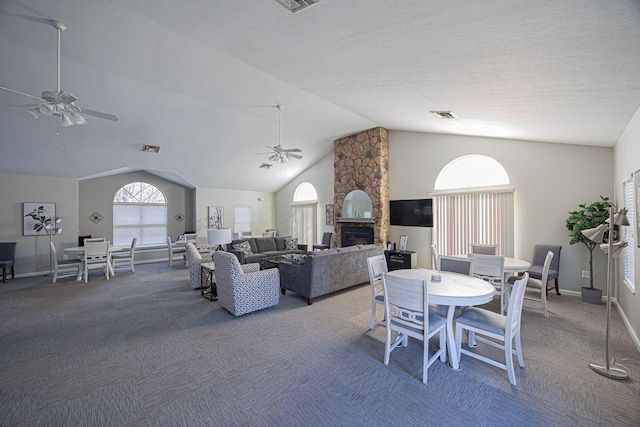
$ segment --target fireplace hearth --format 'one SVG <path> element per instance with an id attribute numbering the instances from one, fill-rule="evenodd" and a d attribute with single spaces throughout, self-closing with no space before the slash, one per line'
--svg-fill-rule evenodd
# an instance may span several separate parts
<path id="1" fill-rule="evenodd" d="M 343 226 L 341 230 L 341 237 L 342 247 L 351 246 L 361 244 L 370 244 L 374 243 L 374 229 L 370 227 L 345 227 Z"/>

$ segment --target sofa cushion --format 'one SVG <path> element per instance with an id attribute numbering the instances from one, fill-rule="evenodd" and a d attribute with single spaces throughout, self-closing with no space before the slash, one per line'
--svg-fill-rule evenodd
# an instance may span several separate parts
<path id="1" fill-rule="evenodd" d="M 245 241 L 240 243 L 232 244 L 233 249 L 241 251 L 246 255 L 250 255 L 254 253 L 253 252 L 249 243 L 250 242 Z"/>
<path id="2" fill-rule="evenodd" d="M 285 250 L 285 237 L 275 237 L 274 239 L 276 246 L 276 250 L 281 251 Z"/>
<path id="3" fill-rule="evenodd" d="M 259 238 L 255 238 L 256 245 L 257 249 L 257 252 L 262 253 L 277 250 L 274 238 L 270 237 L 261 237 Z"/>
<path id="4" fill-rule="evenodd" d="M 294 250 L 298 249 L 297 244 L 298 246 L 298 238 L 293 238 L 289 236 L 285 236 L 285 250 Z"/>

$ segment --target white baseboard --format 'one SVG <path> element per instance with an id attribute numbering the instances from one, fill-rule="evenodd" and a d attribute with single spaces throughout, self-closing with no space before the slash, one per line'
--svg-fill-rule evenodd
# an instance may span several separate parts
<path id="1" fill-rule="evenodd" d="M 638 336 L 633 329 L 633 328 L 626 315 L 617 302 L 616 298 L 612 298 L 612 302 L 614 302 L 618 312 L 620 315 L 635 345 L 640 353 L 640 340 Z"/>

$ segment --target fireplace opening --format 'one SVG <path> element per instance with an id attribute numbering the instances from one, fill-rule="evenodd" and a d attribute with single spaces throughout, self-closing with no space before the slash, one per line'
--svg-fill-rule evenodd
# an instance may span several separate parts
<path id="1" fill-rule="evenodd" d="M 342 227 L 341 234 L 341 239 L 343 247 L 351 246 L 361 244 L 370 244 L 374 243 L 374 232 L 373 228 L 367 227 Z"/>

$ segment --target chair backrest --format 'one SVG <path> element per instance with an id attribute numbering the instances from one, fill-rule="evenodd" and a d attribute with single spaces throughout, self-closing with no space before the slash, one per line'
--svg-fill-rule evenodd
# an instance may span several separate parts
<path id="1" fill-rule="evenodd" d="M 104 242 L 106 240 L 103 236 L 102 238 L 88 238 L 84 239 L 85 244 L 85 246 L 87 242 Z"/>
<path id="2" fill-rule="evenodd" d="M 560 253 L 563 246 L 539 244 L 534 245 L 534 250 L 532 262 L 532 266 L 540 266 L 544 264 L 547 254 L 550 250 L 553 254 L 553 259 L 551 264 L 549 268 L 551 270 L 559 271 Z"/>
<path id="3" fill-rule="evenodd" d="M 505 343 L 512 335 L 512 334 L 520 328 L 523 303 L 526 287 L 529 277 L 528 273 L 525 273 L 520 280 L 515 281 L 512 287 L 507 312 L 506 318 Z"/>
<path id="4" fill-rule="evenodd" d="M 484 280 L 488 281 L 493 284 L 499 284 L 503 282 L 504 278 L 504 257 L 502 256 L 478 254 L 468 254 L 469 258 L 473 258 L 473 275 Z"/>
<path id="5" fill-rule="evenodd" d="M 234 240 L 238 240 L 239 238 L 239 234 L 235 232 L 233 233 L 232 234 L 232 239 Z"/>
<path id="6" fill-rule="evenodd" d="M 85 239 L 93 237 L 90 235 L 85 235 L 83 236 L 79 236 L 78 239 L 78 246 L 83 247 Z"/>
<path id="7" fill-rule="evenodd" d="M 438 259 L 439 261 L 439 255 L 436 243 L 431 245 L 432 263 L 432 269 L 434 269 L 438 270 L 439 268 Z"/>
<path id="8" fill-rule="evenodd" d="M 0 242 L 0 260 L 5 261 L 15 261 L 15 253 L 17 242 Z"/>
<path id="9" fill-rule="evenodd" d="M 195 241 L 196 242 L 191 241 L 191 243 L 195 243 L 196 248 L 205 248 L 210 246 L 208 242 L 208 238 L 203 236 L 202 237 L 198 236 Z"/>
<path id="10" fill-rule="evenodd" d="M 379 255 L 367 258 L 367 263 L 369 275 L 370 282 L 372 289 L 373 297 L 383 294 L 382 278 L 382 274 L 388 272 L 388 268 L 385 255 Z"/>
<path id="11" fill-rule="evenodd" d="M 476 254 L 493 255 L 497 255 L 497 245 L 487 244 L 476 244 L 472 243 L 471 245 L 470 243 L 470 250 L 469 248 L 470 253 Z"/>
<path id="12" fill-rule="evenodd" d="M 417 329 L 428 330 L 428 302 L 427 281 L 425 280 L 407 278 L 395 276 L 388 273 L 383 273 L 382 277 L 385 300 L 385 318 L 386 322 L 391 322 Z"/>
<path id="13" fill-rule="evenodd" d="M 133 238 L 132 240 L 131 249 L 131 254 L 133 255 L 134 252 L 137 245 L 137 238 Z"/>
<path id="14" fill-rule="evenodd" d="M 548 279 L 549 270 L 554 257 L 554 253 L 550 251 L 548 251 L 546 255 L 542 270 L 541 281 L 543 287 L 546 291 L 546 286 Z"/>
<path id="15" fill-rule="evenodd" d="M 108 252 L 109 244 L 107 241 L 99 242 L 85 241 L 85 262 L 97 262 L 106 261 Z"/>
<path id="16" fill-rule="evenodd" d="M 330 246 L 331 240 L 333 233 L 331 232 L 324 232 L 323 234 L 322 241 L 322 245 Z"/>
<path id="17" fill-rule="evenodd" d="M 212 256 L 215 267 L 216 281 L 225 282 L 231 284 L 233 284 L 236 280 L 244 275 L 244 271 L 242 269 L 237 257 L 231 253 L 223 251 L 215 251 Z"/>
<path id="18" fill-rule="evenodd" d="M 251 236 L 252 234 L 252 232 L 250 231 L 243 231 L 242 234 L 242 236 Z"/>
<path id="19" fill-rule="evenodd" d="M 167 242 L 169 252 L 171 252 L 173 244 L 172 240 L 171 240 L 170 236 L 167 236 L 166 240 Z"/>
<path id="20" fill-rule="evenodd" d="M 275 231 L 266 231 L 262 233 L 262 237 L 275 237 Z"/>
<path id="21" fill-rule="evenodd" d="M 197 238 L 197 234 L 195 233 L 184 234 L 186 242 L 193 242 L 195 243 Z"/>
<path id="22" fill-rule="evenodd" d="M 447 256 L 440 256 L 438 261 L 439 265 L 439 271 L 444 271 L 457 273 L 471 276 L 473 273 L 474 258 L 466 258 Z"/>

